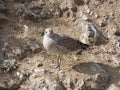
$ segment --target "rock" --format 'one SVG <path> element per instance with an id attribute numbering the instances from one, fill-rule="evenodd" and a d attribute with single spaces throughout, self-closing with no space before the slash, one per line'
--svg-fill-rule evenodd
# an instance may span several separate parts
<path id="1" fill-rule="evenodd" d="M 4 42 L 4 47 L 3 45 L 2 51 L 6 51 L 7 47 L 9 47 L 9 46 L 8 42 Z"/>
<path id="2" fill-rule="evenodd" d="M 53 15 L 53 16 L 57 18 L 62 16 L 62 12 L 58 4 L 54 3 L 50 6 L 50 11 Z"/>
<path id="3" fill-rule="evenodd" d="M 23 86 L 22 84 L 20 90 L 30 90 L 28 89 L 37 90 L 64 90 L 60 83 L 57 83 L 59 82 L 54 79 L 52 79 L 52 80 L 44 76 L 41 77 L 37 76 L 37 78 L 35 74 L 33 75 L 31 75 L 29 79 L 29 81 L 25 82 L 26 85 L 23 84 Z M 26 83 L 29 82 L 28 84 Z M 27 87 L 27 85 L 28 85 L 28 86 Z"/>
<path id="4" fill-rule="evenodd" d="M 62 2 L 60 6 L 60 8 L 62 12 L 67 12 L 65 11 L 69 10 L 68 3 L 66 2 Z"/>
<path id="5" fill-rule="evenodd" d="M 96 18 L 99 18 L 99 16 L 96 12 L 94 17 Z"/>
<path id="6" fill-rule="evenodd" d="M 102 19 L 100 19 L 98 23 L 99 25 L 99 26 L 103 27 L 107 25 L 107 24 L 106 20 Z"/>
<path id="7" fill-rule="evenodd" d="M 6 80 L 1 80 L 0 85 L 0 90 L 18 90 L 20 88 L 20 84 L 15 81 L 11 79 L 6 78 L 8 79 L 3 78 Z"/>
<path id="8" fill-rule="evenodd" d="M 38 67 L 42 67 L 43 65 L 44 64 L 40 63 L 36 66 Z"/>
<path id="9" fill-rule="evenodd" d="M 89 7 L 88 6 L 88 5 L 83 6 L 85 7 L 85 9 L 86 13 L 90 14 L 91 11 Z"/>
<path id="10" fill-rule="evenodd" d="M 84 21 L 80 21 L 82 22 L 78 22 L 77 27 L 81 34 L 80 38 L 80 42 L 81 41 L 84 43 L 91 45 L 99 45 L 105 43 L 107 40 L 104 36 L 101 31 L 96 28 L 95 25 L 94 25 L 91 23 Z"/>
<path id="11" fill-rule="evenodd" d="M 4 1 L 1 0 L 0 3 L 0 12 L 3 11 L 7 10 L 6 6 L 5 5 Z"/>
<path id="12" fill-rule="evenodd" d="M 51 3 L 48 5 L 41 1 L 34 1 L 30 2 L 28 5 L 22 4 L 17 4 L 13 7 L 15 7 L 15 15 L 18 16 L 25 18 L 23 19 L 37 20 L 38 21 L 42 19 L 49 19 L 53 17 L 53 15 L 60 16 L 61 14 L 59 7 L 58 8 L 58 5 L 56 9 L 55 4 L 53 6 Z M 54 14 L 53 14 L 53 12 L 51 10 L 54 8 L 55 11 L 54 12 Z"/>
<path id="13" fill-rule="evenodd" d="M 37 1 L 31 1 L 28 6 L 29 9 L 41 9 L 42 7 L 43 4 L 44 6 L 44 2 L 41 0 Z"/>
<path id="14" fill-rule="evenodd" d="M 120 90 L 120 87 L 116 86 L 118 85 L 112 84 L 105 90 Z"/>
<path id="15" fill-rule="evenodd" d="M 39 68 L 35 68 L 34 71 L 36 73 L 38 73 L 42 75 L 45 74 L 46 70 L 44 69 Z"/>
<path id="16" fill-rule="evenodd" d="M 34 52 L 32 53 L 37 53 L 41 51 L 42 48 L 39 46 L 40 45 L 35 42 L 37 41 L 27 38 L 25 38 L 24 41 L 24 43 L 26 46 L 27 47 L 31 50 L 28 50 Z M 24 52 L 26 52 L 25 50 Z"/>
<path id="17" fill-rule="evenodd" d="M 5 83 L 0 82 L 0 90 L 7 90 L 7 88 L 5 84 Z"/>
<path id="18" fill-rule="evenodd" d="M 58 72 L 59 78 L 62 82 L 63 81 L 67 78 L 66 77 L 65 71 L 61 70 Z"/>
<path id="19" fill-rule="evenodd" d="M 22 52 L 21 48 L 14 48 L 12 52 L 16 57 L 21 57 L 22 53 Z"/>
<path id="20" fill-rule="evenodd" d="M 58 64 L 52 64 L 48 65 L 50 66 L 50 72 L 57 74 L 59 71 Z"/>
<path id="21" fill-rule="evenodd" d="M 22 82 L 26 80 L 30 75 L 30 73 L 23 71 L 25 70 L 20 70 L 18 71 L 17 71 L 15 75 L 18 76 L 16 77 L 18 81 L 19 79 L 19 82 Z"/>
<path id="22" fill-rule="evenodd" d="M 83 5 L 85 3 L 84 0 L 73 0 L 75 4 L 79 5 Z"/>
<path id="23" fill-rule="evenodd" d="M 94 3 L 97 7 L 98 6 L 104 3 L 102 2 L 105 0 L 95 0 Z"/>
<path id="24" fill-rule="evenodd" d="M 56 82 L 58 81 L 54 81 L 46 80 L 47 85 L 48 83 L 49 89 L 50 90 L 64 90 L 62 86 L 61 85 Z"/>
<path id="25" fill-rule="evenodd" d="M 99 64 L 95 63 L 80 63 L 82 64 L 75 65 L 73 68 L 73 70 L 76 70 L 74 71 L 65 72 L 67 71 L 61 71 L 58 73 L 60 81 L 63 83 L 64 87 L 68 90 L 105 90 L 106 87 L 109 82 L 109 75 Z M 75 72 L 76 71 L 78 72 Z"/>
<path id="26" fill-rule="evenodd" d="M 75 85 L 74 83 L 75 87 L 81 88 L 81 90 L 89 90 L 87 89 L 92 90 L 105 90 L 105 88 L 109 81 L 109 75 L 99 64 L 93 63 L 84 63 L 82 64 L 76 65 L 72 68 L 75 70 L 80 73 L 84 73 L 89 75 L 90 76 L 86 76 L 82 79 L 80 81 L 78 78 Z M 80 86 L 77 85 L 78 81 L 80 85 Z"/>
<path id="27" fill-rule="evenodd" d="M 113 33 L 117 36 L 120 36 L 120 30 L 116 29 L 115 31 L 117 32 Z"/>
<path id="28" fill-rule="evenodd" d="M 29 18 L 30 17 L 34 18 L 37 17 L 30 9 L 23 4 L 15 4 L 14 9 L 15 7 L 15 12 L 14 12 L 16 16 L 20 16 L 24 18 Z"/>
<path id="29" fill-rule="evenodd" d="M 24 25 L 24 29 L 26 33 L 27 32 L 29 28 L 27 25 Z"/>
<path id="30" fill-rule="evenodd" d="M 117 66 L 120 66 L 120 62 L 119 57 L 115 56 L 112 56 L 112 60 L 114 61 Z"/>
<path id="31" fill-rule="evenodd" d="M 75 4 L 68 2 L 63 2 L 62 4 L 61 2 L 60 8 L 63 14 L 63 16 L 67 18 L 68 17 L 71 19 L 75 18 L 75 14 L 77 10 L 77 6 Z"/>
<path id="32" fill-rule="evenodd" d="M 10 20 L 5 14 L 1 13 L 0 14 L 0 21 L 10 21 Z"/>
<path id="33" fill-rule="evenodd" d="M 98 90 L 104 90 L 108 82 L 108 77 L 105 76 L 100 74 L 96 74 L 95 76 L 91 77 L 88 78 L 84 80 L 85 86 L 85 87 L 90 89 L 91 90 L 93 89 Z"/>
<path id="34" fill-rule="evenodd" d="M 16 72 L 16 74 L 21 81 L 25 78 L 24 77 L 23 73 L 19 72 Z"/>
<path id="35" fill-rule="evenodd" d="M 90 19 L 85 15 L 83 15 L 82 17 L 83 18 L 81 19 L 86 21 Z"/>

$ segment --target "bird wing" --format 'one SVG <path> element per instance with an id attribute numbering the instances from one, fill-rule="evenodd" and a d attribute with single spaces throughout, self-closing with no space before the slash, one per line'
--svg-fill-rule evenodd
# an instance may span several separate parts
<path id="1" fill-rule="evenodd" d="M 86 47 L 86 45 L 81 42 L 78 40 L 77 40 L 65 35 L 55 34 L 53 39 L 54 39 L 59 46 L 65 47 L 65 48 L 70 50 L 73 51 L 81 49 L 85 49 Z"/>

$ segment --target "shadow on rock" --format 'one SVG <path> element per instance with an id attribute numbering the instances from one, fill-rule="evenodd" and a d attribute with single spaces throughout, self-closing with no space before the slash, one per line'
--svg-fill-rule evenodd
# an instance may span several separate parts
<path id="1" fill-rule="evenodd" d="M 88 77 L 86 76 L 84 80 L 84 85 L 85 89 L 86 89 L 88 90 L 89 87 L 89 90 L 91 90 L 95 89 L 96 90 L 104 90 L 109 87 L 109 85 L 113 84 L 111 83 L 118 84 L 118 82 L 120 79 L 119 71 L 119 67 L 115 67 L 114 69 L 114 67 L 110 67 L 110 66 L 99 63 L 89 62 L 87 63 L 81 63 L 73 66 L 73 70 L 77 71 L 78 72 L 83 74 L 87 74 L 88 76 Z"/>

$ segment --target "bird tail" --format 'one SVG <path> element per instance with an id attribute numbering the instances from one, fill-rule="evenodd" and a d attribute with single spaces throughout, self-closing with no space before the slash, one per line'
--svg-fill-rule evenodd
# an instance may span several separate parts
<path id="1" fill-rule="evenodd" d="M 85 44 L 78 40 L 77 39 L 78 45 L 79 43 L 80 48 L 85 50 L 90 46 L 87 44 Z"/>

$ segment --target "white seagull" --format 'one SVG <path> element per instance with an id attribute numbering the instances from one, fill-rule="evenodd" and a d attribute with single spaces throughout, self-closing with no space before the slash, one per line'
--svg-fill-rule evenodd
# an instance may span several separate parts
<path id="1" fill-rule="evenodd" d="M 75 51 L 82 50 L 80 49 L 84 50 L 89 46 L 85 44 L 84 44 L 78 40 L 76 39 L 71 38 L 71 37 L 55 33 L 53 31 L 51 28 L 47 28 L 46 30 L 45 28 L 43 40 L 43 45 L 44 47 L 47 51 L 48 52 L 55 54 L 57 54 L 59 57 L 59 54 L 64 54 Z M 58 63 L 60 69 L 60 61 L 58 56 Z"/>

